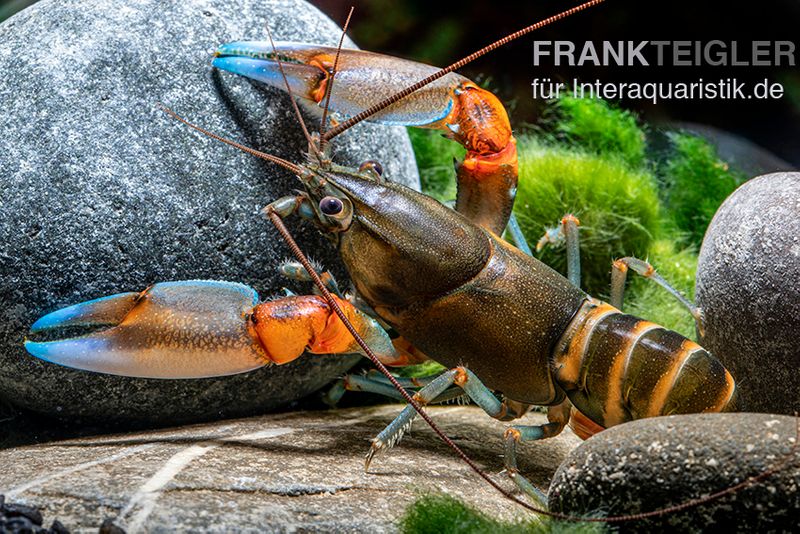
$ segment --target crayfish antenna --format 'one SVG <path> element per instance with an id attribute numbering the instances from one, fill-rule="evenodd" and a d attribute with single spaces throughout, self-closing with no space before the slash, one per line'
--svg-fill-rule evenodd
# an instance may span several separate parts
<path id="1" fill-rule="evenodd" d="M 329 82 L 326 87 L 325 103 L 320 126 L 320 143 L 322 147 L 327 140 L 323 137 L 327 128 L 327 122 L 333 86 L 337 72 L 340 55 L 343 46 L 343 42 L 350 23 L 350 21 L 354 11 L 354 6 L 351 6 L 349 13 L 346 19 L 340 39 L 337 48 L 337 50 Z"/>
<path id="2" fill-rule="evenodd" d="M 281 60 L 276 47 L 268 23 L 266 29 L 269 41 L 271 46 L 279 69 L 283 78 L 286 90 L 290 98 L 291 103 L 304 136 L 308 143 L 309 148 L 309 152 L 314 154 L 315 158 L 321 163 L 328 160 L 324 158 L 321 149 L 321 142 L 317 136 L 312 137 L 305 123 L 283 67 L 283 61 Z"/>
<path id="3" fill-rule="evenodd" d="M 163 104 L 159 102 L 158 107 L 173 118 L 204 135 L 211 138 L 236 148 L 244 152 L 264 160 L 274 163 L 290 171 L 299 176 L 303 176 L 306 172 L 303 168 L 293 163 L 276 156 L 262 152 L 221 136 L 203 128 L 185 119 Z"/>

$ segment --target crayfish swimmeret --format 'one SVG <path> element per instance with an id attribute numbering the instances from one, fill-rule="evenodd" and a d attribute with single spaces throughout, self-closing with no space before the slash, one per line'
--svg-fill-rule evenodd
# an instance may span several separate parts
<path id="1" fill-rule="evenodd" d="M 421 405 L 464 392 L 490 416 L 505 421 L 520 417 L 533 405 L 549 406 L 548 423 L 540 426 L 511 426 L 506 433 L 506 469 L 519 486 L 537 499 L 539 495 L 516 470 L 515 452 L 518 442 L 556 436 L 569 421 L 571 408 L 586 423 L 607 427 L 635 419 L 668 414 L 734 410 L 737 401 L 734 380 L 719 361 L 697 344 L 660 326 L 629 315 L 584 293 L 577 285 L 577 219 L 565 216 L 562 229 L 567 241 L 571 281 L 499 237 L 509 223 L 517 182 L 517 151 L 506 111 L 495 96 L 459 75 L 414 62 L 361 51 L 292 43 L 238 42 L 220 46 L 213 63 L 218 68 L 283 88 L 323 108 L 329 97 L 331 110 L 346 121 L 310 138 L 308 161 L 298 164 L 257 153 L 296 174 L 305 191 L 273 201 L 266 209 L 271 216 L 299 215 L 312 222 L 336 244 L 356 291 L 346 296 L 327 273 L 321 277 L 350 322 L 384 364 L 397 367 L 430 358 L 451 369 L 421 385 L 414 397 Z M 142 292 L 124 293 L 79 304 L 45 315 L 32 326 L 32 333 L 76 325 L 107 327 L 82 336 L 52 341 L 26 341 L 28 353 L 45 360 L 80 369 L 139 377 L 190 378 L 245 372 L 265 365 L 286 363 L 308 352 L 318 354 L 363 352 L 323 295 L 291 296 L 260 303 L 255 290 L 241 284 L 215 281 L 157 283 Z M 367 117 L 376 122 L 436 128 L 466 147 L 468 156 L 457 166 L 458 194 L 454 210 L 423 194 L 387 180 L 377 162 L 367 162 L 356 170 L 331 163 L 328 140 Z M 373 441 L 369 458 L 394 444 L 417 413 L 409 406 Z M 384 378 L 359 377 L 358 389 L 387 390 Z M 631 261 L 616 268 L 623 274 L 627 265 L 647 273 L 647 266 Z M 305 274 L 288 264 L 283 272 L 301 279 Z M 613 301 L 621 300 L 620 286 Z"/>

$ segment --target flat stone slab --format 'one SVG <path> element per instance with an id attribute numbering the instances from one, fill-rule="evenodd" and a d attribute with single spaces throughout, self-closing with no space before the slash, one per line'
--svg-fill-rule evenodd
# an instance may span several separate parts
<path id="1" fill-rule="evenodd" d="M 423 492 L 446 492 L 493 516 L 508 519 L 526 517 L 527 512 L 511 503 L 477 477 L 420 421 L 416 421 L 411 433 L 392 451 L 374 460 L 369 474 L 364 473 L 364 457 L 371 439 L 400 412 L 400 404 L 333 411 L 289 413 L 195 425 L 187 427 L 71 440 L 0 451 L 0 491 L 9 501 L 36 506 L 49 521 L 57 519 L 71 530 L 96 530 L 107 517 L 130 533 L 201 530 L 246 532 L 341 531 L 393 532 L 406 507 Z M 514 485 L 502 474 L 502 432 L 508 425 L 491 419 L 475 406 L 435 407 L 429 411 L 450 437 L 507 488 Z M 567 428 L 559 437 L 520 447 L 519 468 L 544 490 L 560 463 L 581 441 Z M 536 413 L 523 417 L 524 424 L 546 423 L 544 414 Z"/>

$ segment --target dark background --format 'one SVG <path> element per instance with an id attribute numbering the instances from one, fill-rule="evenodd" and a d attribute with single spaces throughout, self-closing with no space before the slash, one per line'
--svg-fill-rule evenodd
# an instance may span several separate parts
<path id="1" fill-rule="evenodd" d="M 741 47 L 748 48 L 753 40 L 794 40 L 800 57 L 800 0 L 775 0 L 756 2 L 685 0 L 656 1 L 608 0 L 603 4 L 536 32 L 504 47 L 464 68 L 461 73 L 488 84 L 510 107 L 514 128 L 536 122 L 542 110 L 542 101 L 533 99 L 530 86 L 533 79 L 546 77 L 568 81 L 575 77 L 585 81 L 619 82 L 692 81 L 701 77 L 707 80 L 732 77 L 752 83 L 767 79 L 784 84 L 786 96 L 776 101 L 737 100 L 729 101 L 664 101 L 655 106 L 645 101 L 620 101 L 621 106 L 641 113 L 646 120 L 655 124 L 667 122 L 689 122 L 709 125 L 743 136 L 800 168 L 800 70 L 796 67 L 775 68 L 737 67 L 620 68 L 614 67 L 551 67 L 552 63 L 533 68 L 533 40 L 570 40 L 579 45 L 589 39 L 599 45 L 604 41 L 715 40 L 738 41 Z M 310 0 L 313 4 L 342 25 L 351 4 L 356 8 L 349 33 L 362 48 L 398 55 L 444 66 L 511 32 L 577 4 L 561 0 L 534 0 L 522 2 L 500 2 L 459 0 Z M 0 21 L 36 0 L 0 0 Z"/>
<path id="2" fill-rule="evenodd" d="M 646 40 L 738 41 L 740 47 L 748 50 L 753 40 L 794 40 L 800 59 L 800 0 L 777 0 L 762 2 L 608 0 L 602 4 L 536 32 L 504 47 L 462 69 L 462 73 L 474 79 L 490 75 L 489 84 L 510 107 L 514 127 L 535 122 L 543 103 L 532 98 L 530 84 L 533 79 L 546 77 L 569 81 L 575 76 L 584 81 L 692 81 L 701 77 L 707 80 L 732 77 L 755 83 L 766 78 L 784 85 L 786 95 L 779 101 L 664 101 L 655 106 L 645 101 L 621 101 L 620 106 L 641 112 L 644 118 L 657 124 L 665 122 L 695 122 L 713 126 L 745 137 L 796 166 L 800 166 L 800 69 L 796 67 L 777 68 L 735 67 L 651 67 L 645 68 L 533 66 L 533 40 L 572 40 L 579 46 L 585 41 Z M 524 2 L 498 2 L 459 0 L 311 0 L 324 12 L 341 24 L 350 6 L 355 5 L 356 9 L 349 33 L 361 47 L 445 66 L 505 35 L 579 3 L 560 0 L 539 0 Z"/>

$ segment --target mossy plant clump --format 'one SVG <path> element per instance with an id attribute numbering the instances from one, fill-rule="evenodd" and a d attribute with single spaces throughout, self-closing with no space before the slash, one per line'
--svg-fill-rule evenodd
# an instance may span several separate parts
<path id="1" fill-rule="evenodd" d="M 432 360 L 428 360 L 420 364 L 397 368 L 395 371 L 397 375 L 404 377 L 414 377 L 419 378 L 438 374 L 446 369 L 442 365 Z"/>
<path id="2" fill-rule="evenodd" d="M 646 134 L 638 124 L 636 118 L 632 113 L 612 107 L 602 100 L 579 98 L 572 95 L 567 95 L 554 102 L 546 120 L 552 124 L 552 131 L 559 137 L 566 140 L 568 144 L 581 147 L 588 152 L 598 155 L 607 156 L 613 154 L 632 168 L 642 167 L 646 162 Z"/>
<path id="3" fill-rule="evenodd" d="M 589 293 L 599 296 L 608 294 L 611 260 L 628 255 L 645 256 L 652 241 L 659 233 L 661 221 L 659 196 L 655 179 L 647 170 L 629 167 L 621 158 L 601 156 L 555 144 L 544 143 L 532 137 L 522 135 L 519 141 L 520 175 L 515 212 L 528 241 L 534 245 L 549 227 L 556 226 L 565 214 L 572 213 L 581 221 L 580 236 L 582 285 Z M 547 247 L 538 257 L 561 272 L 566 274 L 566 255 L 563 247 Z"/>
<path id="4" fill-rule="evenodd" d="M 706 141 L 691 134 L 675 132 L 669 135 L 674 150 L 672 155 L 665 163 L 659 171 L 665 186 L 664 194 L 666 206 L 678 230 L 685 232 L 691 243 L 699 247 L 709 223 L 720 205 L 743 181 L 743 177 L 732 172 L 726 163 L 718 158 L 714 149 Z"/>
<path id="5" fill-rule="evenodd" d="M 598 533 L 606 530 L 602 524 L 592 523 L 569 523 L 553 521 L 546 518 L 541 520 L 534 516 L 529 520 L 506 522 L 499 521 L 452 497 L 440 494 L 434 494 L 421 497 L 407 509 L 401 521 L 401 532 L 409 534 L 541 534 L 554 532 L 569 533 Z M 508 506 L 514 506 L 510 501 Z"/>
<path id="6" fill-rule="evenodd" d="M 515 212 L 529 241 L 534 244 L 542 235 L 546 227 L 555 227 L 566 212 L 576 215 L 580 221 L 582 288 L 596 297 L 607 298 L 610 286 L 610 269 L 612 260 L 625 256 L 645 257 L 652 242 L 661 235 L 663 217 L 657 181 L 647 157 L 646 133 L 631 113 L 616 108 L 601 100 L 578 98 L 568 95 L 553 103 L 544 124 L 549 133 L 535 136 L 520 135 L 520 181 Z M 538 257 L 564 274 L 566 263 L 564 246 L 548 247 Z"/>

